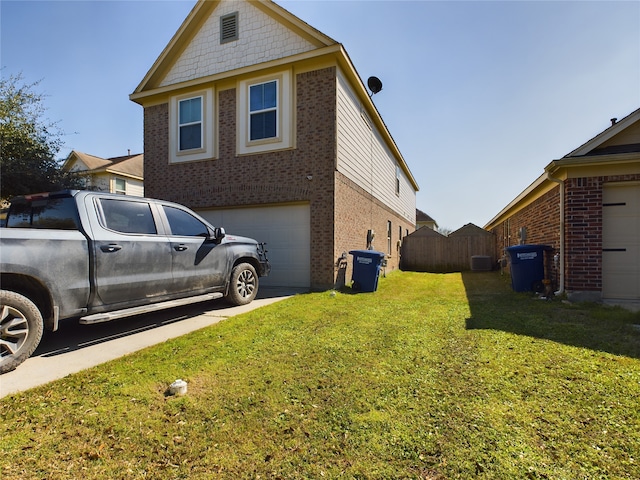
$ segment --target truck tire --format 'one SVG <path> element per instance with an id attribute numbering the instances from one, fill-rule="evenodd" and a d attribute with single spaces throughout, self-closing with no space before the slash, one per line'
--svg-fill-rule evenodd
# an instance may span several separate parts
<path id="1" fill-rule="evenodd" d="M 233 268 L 231 273 L 229 289 L 227 297 L 227 301 L 234 305 L 244 305 L 250 303 L 256 296 L 258 289 L 259 280 L 254 267 L 248 263 L 240 263 Z"/>
<path id="2" fill-rule="evenodd" d="M 41 313 L 34 303 L 26 297 L 11 291 L 0 290 L 0 375 L 13 370 L 30 356 L 36 349 L 43 335 L 43 319 Z"/>

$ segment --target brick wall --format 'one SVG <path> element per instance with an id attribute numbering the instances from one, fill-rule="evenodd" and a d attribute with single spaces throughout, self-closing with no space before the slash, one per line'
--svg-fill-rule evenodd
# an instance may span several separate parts
<path id="1" fill-rule="evenodd" d="M 566 266 L 565 287 L 568 292 L 577 291 L 601 291 L 602 284 L 602 177 L 589 177 L 587 178 L 570 178 L 565 181 L 565 262 Z"/>
<path id="2" fill-rule="evenodd" d="M 496 237 L 496 259 L 504 256 L 506 247 L 520 244 L 520 233 L 522 228 L 526 228 L 526 244 L 541 244 L 551 246 L 554 250 L 549 256 L 559 251 L 560 243 L 560 190 L 558 185 L 523 209 L 513 215 L 492 230 Z M 551 261 L 547 264 L 550 270 L 549 275 L 551 280 L 555 283 L 556 288 L 559 283 L 559 273 Z"/>
<path id="3" fill-rule="evenodd" d="M 580 295 L 584 298 L 597 299 L 602 289 L 602 196 L 603 184 L 609 182 L 635 181 L 640 180 L 640 174 L 627 175 L 573 178 L 565 180 L 565 289 L 569 295 Z M 517 233 L 521 227 L 527 227 L 527 244 L 545 244 L 554 247 L 555 251 L 559 251 L 559 210 L 560 206 L 559 187 L 556 187 L 529 206 L 515 214 L 492 230 L 496 234 L 497 244 L 497 253 L 501 256 L 505 246 L 519 244 Z M 558 271 L 552 267 L 552 279 L 558 287 Z"/>
<path id="4" fill-rule="evenodd" d="M 402 226 L 403 238 L 408 230 L 410 234 L 415 230 L 415 226 L 409 223 L 345 176 L 336 172 L 335 189 L 336 193 L 335 224 L 336 225 L 334 254 L 336 261 L 336 268 L 335 283 L 339 287 L 345 284 L 350 285 L 352 270 L 352 256 L 347 253 L 351 250 L 367 249 L 367 233 L 370 228 L 376 233 L 373 243 L 373 249 L 387 254 L 387 264 L 386 271 L 391 271 L 399 268 L 400 251 L 398 247 L 399 233 L 398 228 Z M 387 229 L 388 220 L 392 225 L 391 232 L 392 236 L 391 255 L 388 254 Z M 345 251 L 347 254 L 346 270 L 338 268 L 338 260 Z"/>
<path id="5" fill-rule="evenodd" d="M 296 75 L 296 149 L 242 156 L 236 156 L 236 89 L 218 91 L 218 159 L 169 165 L 168 158 L 168 105 L 164 104 L 145 108 L 145 194 L 150 197 L 162 198 L 189 206 L 194 209 L 218 208 L 300 202 L 308 202 L 310 206 L 311 226 L 311 284 L 313 289 L 328 289 L 340 284 L 346 272 L 337 268 L 338 259 L 344 251 L 366 248 L 366 230 L 373 229 L 376 233 L 374 248 L 387 254 L 387 220 L 392 221 L 392 249 L 387 270 L 398 269 L 399 251 L 397 247 L 399 226 L 412 233 L 414 227 L 358 186 L 336 171 L 336 70 L 332 67 Z M 350 281 L 350 264 L 346 282 Z"/>
<path id="6" fill-rule="evenodd" d="M 593 291 L 601 292 L 602 288 L 602 193 L 604 184 L 610 182 L 640 181 L 640 174 L 622 175 L 567 179 L 566 183 L 566 200 L 565 204 L 566 220 L 566 236 L 565 240 L 567 272 L 565 279 L 565 286 L 568 291 L 588 292 Z"/>
<path id="7" fill-rule="evenodd" d="M 314 289 L 325 289 L 333 287 L 334 260 L 333 249 L 335 194 L 334 181 L 336 150 L 336 71 L 334 67 L 296 75 L 297 112 L 296 125 L 296 134 L 297 148 L 295 161 L 302 179 L 310 188 L 311 246 L 311 284 Z M 312 180 L 307 180 L 307 175 L 312 175 Z"/>
<path id="8" fill-rule="evenodd" d="M 333 286 L 334 264 L 333 238 L 334 180 L 336 145 L 335 67 L 296 75 L 296 132 L 297 144 L 295 149 L 242 156 L 236 156 L 236 89 L 218 91 L 218 159 L 176 164 L 168 164 L 168 105 L 164 104 L 145 108 L 145 187 L 147 196 L 165 199 L 186 205 L 194 209 L 217 208 L 300 202 L 309 202 L 311 218 L 311 247 L 312 255 L 311 284 L 316 288 L 329 288 Z"/>
<path id="9" fill-rule="evenodd" d="M 236 157 L 236 100 L 235 89 L 218 91 L 218 114 L 219 128 L 217 133 L 219 152 L 218 159 L 168 164 L 168 117 L 166 104 L 145 109 L 145 182 L 147 195 L 177 202 L 194 209 L 236 206 L 247 206 L 274 203 L 310 201 L 321 179 L 320 173 L 311 183 L 305 177 L 322 164 L 321 152 L 316 148 L 309 148 L 306 141 L 300 142 L 297 150 L 287 150 Z M 318 133 L 325 122 L 320 117 L 327 117 L 327 108 L 319 108 L 320 113 L 315 117 Z M 328 143 L 325 137 L 323 145 Z"/>

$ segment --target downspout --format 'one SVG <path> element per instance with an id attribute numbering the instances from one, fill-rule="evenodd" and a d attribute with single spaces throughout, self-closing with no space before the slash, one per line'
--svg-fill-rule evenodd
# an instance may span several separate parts
<path id="1" fill-rule="evenodd" d="M 560 191 L 560 209 L 559 242 L 560 246 L 559 259 L 559 287 L 555 294 L 556 295 L 560 295 L 564 293 L 565 281 L 565 227 L 565 194 L 564 181 L 551 175 L 550 171 L 546 171 L 546 177 L 547 179 L 558 184 Z"/>

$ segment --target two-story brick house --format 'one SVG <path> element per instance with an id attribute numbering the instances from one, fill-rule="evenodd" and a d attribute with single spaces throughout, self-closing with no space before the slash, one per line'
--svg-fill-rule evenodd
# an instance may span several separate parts
<path id="1" fill-rule="evenodd" d="M 163 198 L 185 204 L 228 231 L 266 241 L 273 272 L 263 283 L 325 289 L 350 280 L 351 259 L 349 250 L 367 248 L 368 232 L 375 232 L 373 247 L 388 254 L 388 269 L 398 268 L 400 238 L 414 230 L 417 184 L 343 46 L 271 1 L 198 1 L 195 6 L 130 98 L 144 107 L 145 189 L 147 196 Z"/>
<path id="2" fill-rule="evenodd" d="M 509 246 L 521 243 L 550 245 L 554 249 L 556 262 L 552 264 L 550 276 L 558 290 L 568 294 L 570 299 L 619 303 L 640 301 L 640 108 L 620 120 L 612 119 L 609 127 L 567 155 L 548 164 L 544 173 L 491 220 L 485 227 L 496 235 L 498 257 Z"/>

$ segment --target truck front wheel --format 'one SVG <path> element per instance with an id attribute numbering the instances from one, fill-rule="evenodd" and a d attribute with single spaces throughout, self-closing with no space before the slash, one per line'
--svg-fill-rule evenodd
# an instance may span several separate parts
<path id="1" fill-rule="evenodd" d="M 0 290 L 0 374 L 13 370 L 33 353 L 39 344 L 43 334 L 43 318 L 36 305 L 26 297 L 15 292 Z"/>
<path id="2" fill-rule="evenodd" d="M 232 271 L 230 279 L 229 291 L 227 296 L 227 300 L 234 305 L 244 305 L 250 303 L 256 296 L 258 289 L 258 277 L 253 266 L 247 263 L 242 263 L 235 266 Z"/>

